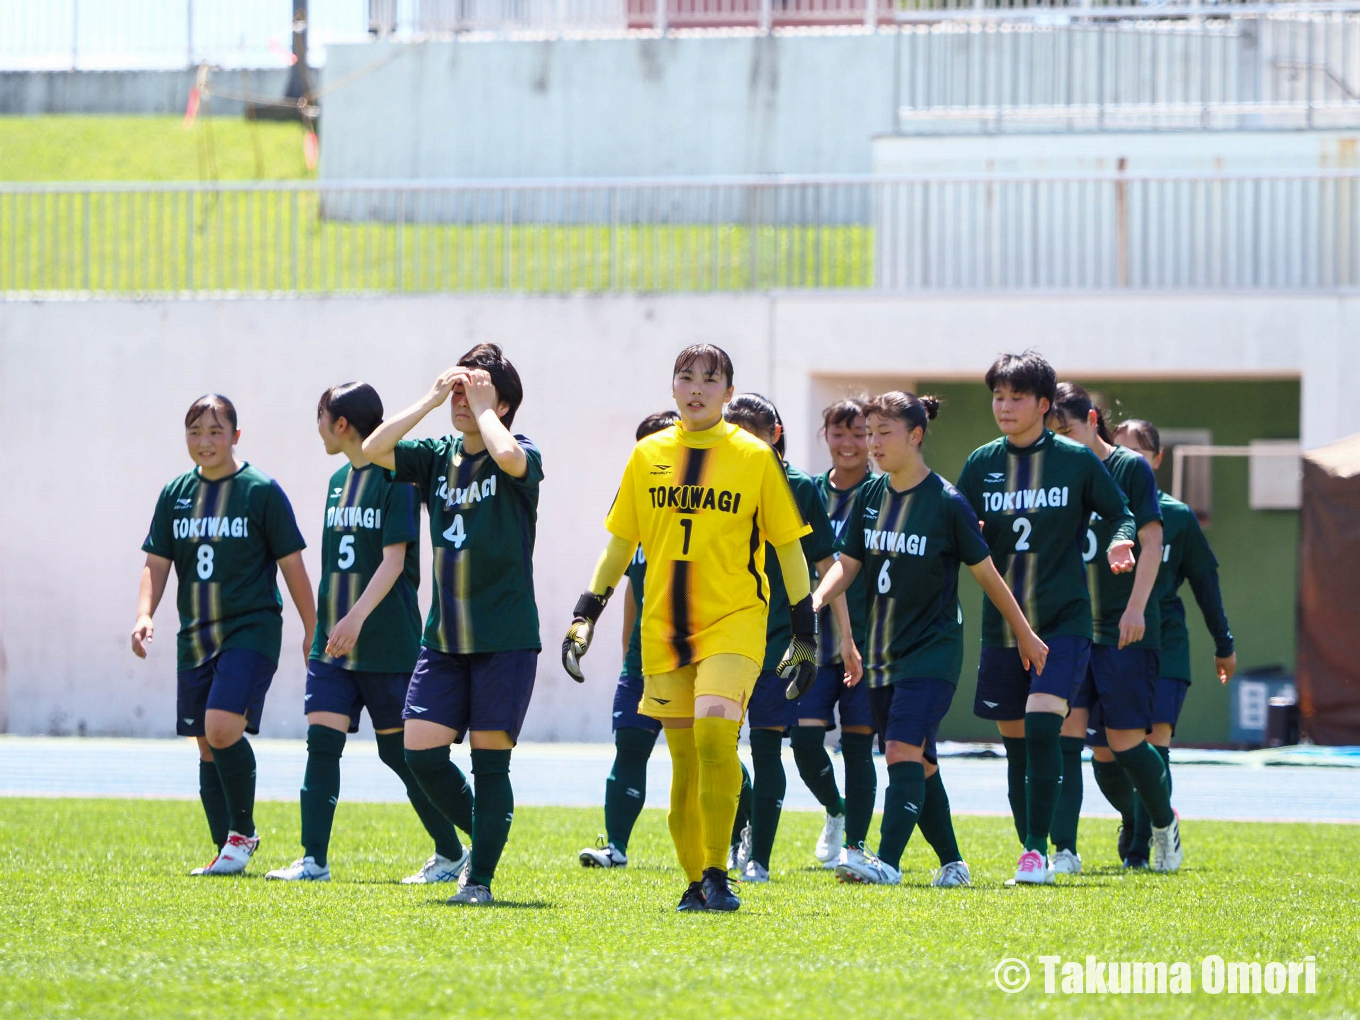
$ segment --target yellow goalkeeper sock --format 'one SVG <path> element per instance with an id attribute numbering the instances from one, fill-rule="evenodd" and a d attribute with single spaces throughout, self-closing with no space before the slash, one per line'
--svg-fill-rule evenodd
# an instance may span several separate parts
<path id="1" fill-rule="evenodd" d="M 699 796 L 699 765 L 694 728 L 665 727 L 665 732 L 672 763 L 671 799 L 667 822 L 676 850 L 678 860 L 689 881 L 694 882 L 701 880 L 703 867 L 703 850 Z"/>
<path id="2" fill-rule="evenodd" d="M 726 870 L 731 833 L 737 810 L 742 778 L 741 764 L 737 752 L 740 721 L 715 717 L 696 718 L 693 730 L 698 760 L 698 810 L 702 820 L 703 867 Z"/>

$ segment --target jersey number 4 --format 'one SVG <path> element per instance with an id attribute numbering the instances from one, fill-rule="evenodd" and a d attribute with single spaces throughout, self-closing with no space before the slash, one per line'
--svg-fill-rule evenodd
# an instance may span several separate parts
<path id="1" fill-rule="evenodd" d="M 466 540 L 466 533 L 462 515 L 458 514 L 454 518 L 451 524 L 442 534 L 443 538 L 453 544 L 455 549 L 460 549 Z"/>

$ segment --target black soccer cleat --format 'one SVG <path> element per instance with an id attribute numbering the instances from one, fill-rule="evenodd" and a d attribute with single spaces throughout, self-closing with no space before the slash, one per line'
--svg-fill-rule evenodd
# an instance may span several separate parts
<path id="1" fill-rule="evenodd" d="M 702 892 L 706 910 L 712 911 L 731 912 L 738 910 L 741 902 L 729 885 L 728 872 L 719 868 L 710 868 L 703 871 Z"/>
<path id="2" fill-rule="evenodd" d="M 1117 853 L 1120 860 L 1125 862 L 1130 856 L 1134 838 L 1133 827 L 1121 823 L 1118 828 L 1117 845 Z"/>
<path id="3" fill-rule="evenodd" d="M 703 889 L 703 883 L 695 881 L 690 883 L 676 908 L 677 912 L 690 911 L 704 911 L 706 907 Z"/>

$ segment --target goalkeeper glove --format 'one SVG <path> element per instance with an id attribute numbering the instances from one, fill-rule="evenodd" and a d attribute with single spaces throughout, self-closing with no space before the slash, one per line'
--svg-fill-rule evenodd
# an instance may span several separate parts
<path id="1" fill-rule="evenodd" d="M 816 615 L 813 611 L 811 596 L 807 596 L 790 610 L 793 637 L 777 669 L 778 675 L 789 682 L 786 689 L 786 699 L 795 700 L 803 695 L 812 684 L 816 675 Z"/>
<path id="2" fill-rule="evenodd" d="M 613 589 L 609 588 L 602 596 L 588 591 L 581 595 L 574 609 L 573 618 L 562 645 L 562 663 L 568 674 L 578 683 L 584 682 L 584 677 L 580 670 L 579 660 L 588 650 L 592 639 L 594 625 L 605 607 Z"/>

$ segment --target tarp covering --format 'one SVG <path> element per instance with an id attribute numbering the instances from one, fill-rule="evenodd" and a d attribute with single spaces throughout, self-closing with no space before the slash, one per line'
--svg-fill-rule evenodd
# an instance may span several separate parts
<path id="1" fill-rule="evenodd" d="M 1299 595 L 1297 682 L 1302 729 L 1315 743 L 1333 745 L 1360 744 L 1360 434 L 1304 454 L 1303 463 Z"/>

